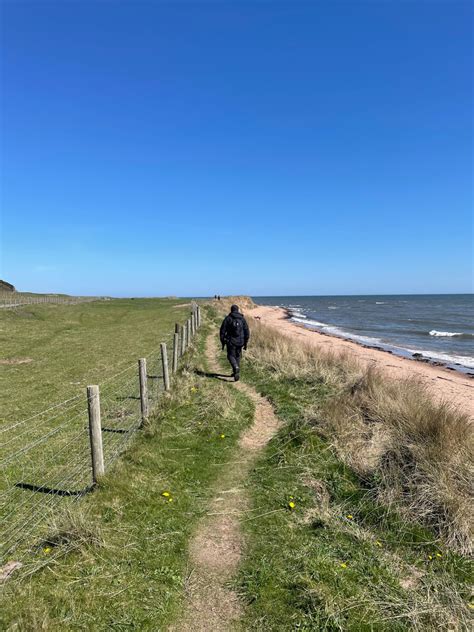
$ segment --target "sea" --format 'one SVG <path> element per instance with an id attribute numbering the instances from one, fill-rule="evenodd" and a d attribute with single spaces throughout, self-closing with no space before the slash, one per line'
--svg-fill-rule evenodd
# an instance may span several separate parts
<path id="1" fill-rule="evenodd" d="M 474 294 L 442 295 L 319 296 L 297 296 L 253 297 L 254 301 L 261 305 L 279 306 L 287 309 L 291 320 L 313 330 L 351 340 L 370 347 L 377 347 L 405 357 L 416 357 L 423 360 L 441 363 L 462 372 L 471 373 L 474 368 Z"/>

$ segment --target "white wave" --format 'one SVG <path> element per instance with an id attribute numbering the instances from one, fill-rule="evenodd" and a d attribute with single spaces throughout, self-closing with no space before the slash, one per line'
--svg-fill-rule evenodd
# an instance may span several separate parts
<path id="1" fill-rule="evenodd" d="M 474 357 L 470 356 L 464 356 L 447 354 L 435 352 L 435 351 L 419 349 L 406 349 L 398 347 L 398 349 L 408 351 L 412 354 L 416 353 L 421 355 L 425 358 L 438 361 L 452 365 L 454 364 L 461 365 L 466 368 L 474 369 Z M 391 348 L 397 349 L 397 347 L 393 347 Z"/>
<path id="2" fill-rule="evenodd" d="M 424 358 L 440 362 L 451 365 L 460 365 L 465 368 L 474 369 L 474 357 L 470 356 L 451 355 L 430 350 L 408 348 L 402 347 L 384 342 L 379 338 L 359 335 L 344 331 L 338 327 L 330 325 L 306 318 L 293 317 L 292 320 L 303 324 L 310 328 L 313 327 L 325 333 L 370 346 L 380 346 L 395 353 L 408 357 L 414 354 L 421 354 Z"/>
<path id="3" fill-rule="evenodd" d="M 377 300 L 375 304 L 380 305 L 386 304 L 386 302 L 377 302 Z"/>
<path id="4" fill-rule="evenodd" d="M 462 336 L 463 334 L 464 333 L 452 332 L 448 332 L 433 330 L 429 331 L 429 335 L 437 337 L 449 337 Z"/>
<path id="5" fill-rule="evenodd" d="M 294 315 L 292 316 L 292 320 L 296 322 L 301 322 L 307 325 L 311 326 L 324 328 L 329 327 L 326 323 L 323 323 L 315 320 L 309 319 L 308 320 L 307 316 L 300 314 L 302 315 Z"/>
<path id="6" fill-rule="evenodd" d="M 331 309 L 334 310 L 339 308 L 336 306 L 328 306 L 328 309 Z"/>

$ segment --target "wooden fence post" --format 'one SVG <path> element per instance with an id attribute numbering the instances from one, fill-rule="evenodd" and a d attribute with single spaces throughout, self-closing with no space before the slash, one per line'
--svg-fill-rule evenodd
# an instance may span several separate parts
<path id="1" fill-rule="evenodd" d="M 89 431 L 91 451 L 92 469 L 92 473 L 93 483 L 96 484 L 105 471 L 104 464 L 101 424 L 100 397 L 99 390 L 99 386 L 95 385 L 87 386 L 88 413 L 89 417 Z"/>
<path id="2" fill-rule="evenodd" d="M 147 367 L 145 358 L 138 359 L 139 373 L 139 377 L 140 397 L 141 407 L 142 425 L 148 417 L 149 413 L 148 391 L 147 388 Z"/>
<path id="3" fill-rule="evenodd" d="M 179 349 L 179 334 L 175 332 L 173 342 L 173 356 L 172 371 L 174 375 L 177 371 L 178 367 Z"/>
<path id="4" fill-rule="evenodd" d="M 194 336 L 196 332 L 195 321 L 195 314 L 194 307 L 190 317 L 191 321 L 191 327 L 192 335 Z"/>
<path id="5" fill-rule="evenodd" d="M 196 308 L 197 325 L 198 329 L 201 325 L 201 316 L 200 307 L 199 304 Z"/>
<path id="6" fill-rule="evenodd" d="M 181 328 L 182 337 L 181 340 L 181 355 L 184 355 L 185 351 L 186 351 L 187 341 L 186 339 L 187 329 L 185 325 L 184 324 Z"/>
<path id="7" fill-rule="evenodd" d="M 163 374 L 165 392 L 170 390 L 170 383 L 168 365 L 167 348 L 166 343 L 160 343 L 161 351 L 162 362 L 163 370 Z"/>

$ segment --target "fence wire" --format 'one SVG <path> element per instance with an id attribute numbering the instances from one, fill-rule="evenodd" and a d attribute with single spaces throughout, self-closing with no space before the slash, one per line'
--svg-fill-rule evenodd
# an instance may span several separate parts
<path id="1" fill-rule="evenodd" d="M 60 402 L 19 422 L 0 428 L 0 564 L 14 552 L 31 548 L 51 516 L 61 511 L 71 503 L 79 499 L 92 488 L 92 472 L 87 399 L 85 395 Z M 103 452 L 106 471 L 123 452 L 136 435 L 142 424 L 142 416 L 137 363 L 133 363 L 108 379 L 100 387 L 100 394 Z M 153 412 L 165 390 L 162 358 L 159 344 L 146 355 L 149 411 Z M 173 351 L 173 333 L 166 337 L 168 365 L 171 374 Z"/>
<path id="2" fill-rule="evenodd" d="M 17 292 L 0 292 L 0 309 L 14 308 L 18 307 L 31 305 L 50 304 L 73 305 L 80 303 L 84 303 L 96 301 L 111 300 L 105 297 L 84 297 L 62 296 L 51 295 L 37 296 L 19 293 Z"/>

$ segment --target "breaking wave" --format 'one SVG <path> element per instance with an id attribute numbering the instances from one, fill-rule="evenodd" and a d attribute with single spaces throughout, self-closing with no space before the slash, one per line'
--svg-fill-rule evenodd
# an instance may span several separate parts
<path id="1" fill-rule="evenodd" d="M 438 337 L 463 337 L 470 338 L 474 337 L 474 334 L 465 333 L 459 332 L 451 332 L 434 330 L 434 329 L 429 332 L 430 337 L 431 336 Z"/>

